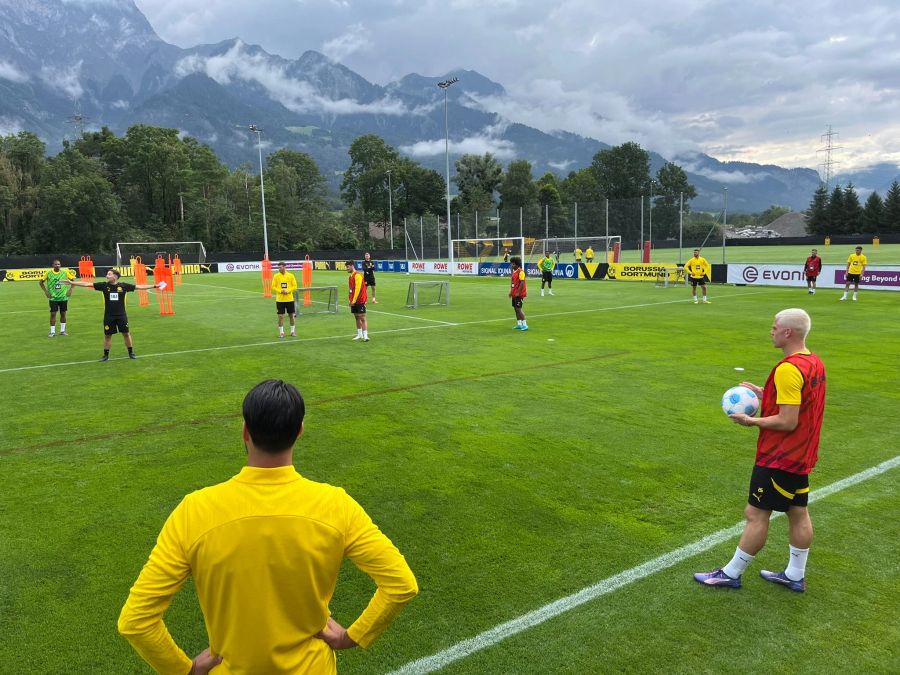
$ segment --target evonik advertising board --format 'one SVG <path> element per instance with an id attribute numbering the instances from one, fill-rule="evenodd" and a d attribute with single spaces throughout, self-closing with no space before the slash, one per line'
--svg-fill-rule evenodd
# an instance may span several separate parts
<path id="1" fill-rule="evenodd" d="M 728 264 L 727 283 L 743 285 L 805 287 L 807 283 L 803 265 L 753 264 Z M 872 290 L 889 290 L 900 291 L 900 266 L 879 266 L 868 268 L 860 281 L 860 287 Z M 846 265 L 824 265 L 821 273 L 817 279 L 817 288 L 844 288 Z"/>

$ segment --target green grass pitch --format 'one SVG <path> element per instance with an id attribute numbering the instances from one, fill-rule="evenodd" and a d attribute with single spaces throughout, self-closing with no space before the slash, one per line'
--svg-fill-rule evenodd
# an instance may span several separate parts
<path id="1" fill-rule="evenodd" d="M 731 424 L 718 407 L 721 393 L 744 378 L 761 384 L 780 355 L 768 340 L 773 313 L 791 306 L 807 308 L 814 322 L 809 342 L 828 368 L 828 403 L 814 490 L 900 455 L 900 293 L 861 291 L 859 302 L 838 302 L 840 291 L 711 286 L 711 306 L 693 305 L 686 287 L 659 289 L 648 283 L 556 281 L 554 297 L 541 297 L 533 279 L 525 306 L 530 332 L 516 332 L 505 279 L 455 277 L 449 307 L 404 308 L 409 275 L 378 274 L 378 305 L 369 304 L 370 343 L 354 342 L 343 273 L 315 273 L 314 284 L 339 286 L 340 313 L 299 318 L 299 337 L 277 340 L 274 303 L 261 297 L 258 275 L 189 276 L 175 294 L 175 317 L 131 303 L 129 314 L 138 360 L 129 361 L 119 336 L 114 336 L 111 362 L 100 364 L 102 300 L 93 290 L 74 289 L 66 337 L 47 338 L 47 302 L 35 283 L 0 284 L 0 390 L 0 672 L 141 673 L 148 669 L 115 632 L 117 614 L 167 515 L 186 492 L 230 478 L 244 465 L 239 404 L 251 385 L 273 376 L 298 384 L 307 401 L 306 432 L 295 450 L 295 465 L 307 477 L 344 486 L 403 551 L 420 581 L 421 593 L 373 648 L 339 654 L 341 673 L 386 673 L 741 521 L 755 446 L 756 432 Z M 815 502 L 810 508 L 817 535 L 809 558 L 807 594 L 794 594 L 758 579 L 759 568 L 782 569 L 787 559 L 786 522 L 779 519 L 739 592 L 700 587 L 689 574 L 724 564 L 735 549 L 736 537 L 448 665 L 446 673 L 725 672 L 900 672 L 900 467 Z M 165 618 L 177 641 L 193 656 L 208 644 L 190 583 L 176 598 Z M 369 579 L 347 564 L 332 604 L 333 615 L 347 626 L 363 609 L 373 589 Z"/>

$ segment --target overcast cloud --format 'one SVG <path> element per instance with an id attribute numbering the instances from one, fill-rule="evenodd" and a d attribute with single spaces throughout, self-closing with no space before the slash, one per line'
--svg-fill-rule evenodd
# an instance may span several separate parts
<path id="1" fill-rule="evenodd" d="M 183 47 L 237 37 L 291 60 L 311 48 L 341 62 L 373 82 L 384 85 L 411 72 L 434 76 L 459 68 L 476 70 L 506 87 L 507 96 L 478 102 L 503 116 L 544 130 L 565 129 L 613 144 L 634 140 L 667 156 L 698 150 L 721 159 L 817 168 L 826 124 L 839 133 L 841 171 L 885 161 L 900 165 L 900 2 L 881 0 L 853 5 L 835 0 L 733 2 L 705 0 L 633 0 L 627 3 L 599 3 L 594 0 L 492 0 L 255 0 L 135 0 L 162 38 Z M 261 78 L 300 107 L 308 92 L 294 92 L 274 74 L 223 62 L 219 76 Z M 437 139 L 425 139 L 406 151 L 424 154 Z M 479 144 L 503 152 L 496 139 L 483 137 Z M 336 113 L 354 106 L 347 101 L 334 104 Z"/>

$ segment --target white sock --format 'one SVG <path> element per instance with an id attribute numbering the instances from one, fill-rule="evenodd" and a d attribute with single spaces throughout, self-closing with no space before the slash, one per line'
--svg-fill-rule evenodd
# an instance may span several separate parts
<path id="1" fill-rule="evenodd" d="M 56 330 L 56 329 L 55 325 L 54 325 L 50 327 L 50 335 L 55 334 Z"/>
<path id="2" fill-rule="evenodd" d="M 853 299 L 856 300 L 857 298 L 857 294 L 855 291 L 853 294 Z"/>
<path id="3" fill-rule="evenodd" d="M 60 324 L 61 330 L 61 332 L 65 332 L 66 328 L 66 323 L 62 323 Z"/>
<path id="4" fill-rule="evenodd" d="M 357 331 L 357 336 L 362 337 L 363 333 L 362 329 L 360 328 L 358 328 Z"/>
<path id="5" fill-rule="evenodd" d="M 283 326 L 279 326 L 279 333 L 280 335 L 284 335 L 284 330 Z"/>
<path id="6" fill-rule="evenodd" d="M 847 298 L 847 294 L 845 291 L 842 296 L 842 299 L 846 299 Z"/>
<path id="7" fill-rule="evenodd" d="M 363 330 L 362 334 L 364 339 L 367 338 L 368 338 L 368 333 L 367 329 L 365 330 Z"/>
<path id="8" fill-rule="evenodd" d="M 805 570 L 809 549 L 801 549 L 793 546 L 789 546 L 790 551 L 789 562 L 785 572 L 786 577 L 793 581 L 799 581 L 805 577 Z"/>
<path id="9" fill-rule="evenodd" d="M 523 321 L 521 320 L 517 320 L 517 326 L 519 326 L 523 325 Z"/>
<path id="10" fill-rule="evenodd" d="M 723 568 L 723 572 L 731 578 L 739 578 L 750 564 L 754 560 L 755 556 L 748 554 L 737 547 L 734 555 L 731 561 Z"/>

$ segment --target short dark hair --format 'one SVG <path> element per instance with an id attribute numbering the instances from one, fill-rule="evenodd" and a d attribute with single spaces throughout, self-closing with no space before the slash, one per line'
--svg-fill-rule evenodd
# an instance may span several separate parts
<path id="1" fill-rule="evenodd" d="M 286 266 L 286 263 L 283 261 L 277 263 L 277 266 Z"/>
<path id="2" fill-rule="evenodd" d="M 114 269 L 110 269 L 109 271 L 113 273 L 115 275 L 116 279 L 119 279 L 121 277 L 121 273 L 118 271 Z"/>
<path id="3" fill-rule="evenodd" d="M 296 387 L 281 380 L 270 379 L 257 384 L 245 397 L 242 406 L 243 417 L 254 446 L 263 452 L 277 453 L 290 449 L 296 441 L 305 415 L 305 404 L 302 396 Z"/>
<path id="4" fill-rule="evenodd" d="M 509 262 L 511 262 L 509 263 L 518 267 L 522 267 L 522 261 L 520 256 L 511 256 Z"/>
<path id="5" fill-rule="evenodd" d="M 353 267 L 355 270 L 355 262 L 353 261 L 349 261 L 349 260 L 345 262 L 345 267 Z"/>

